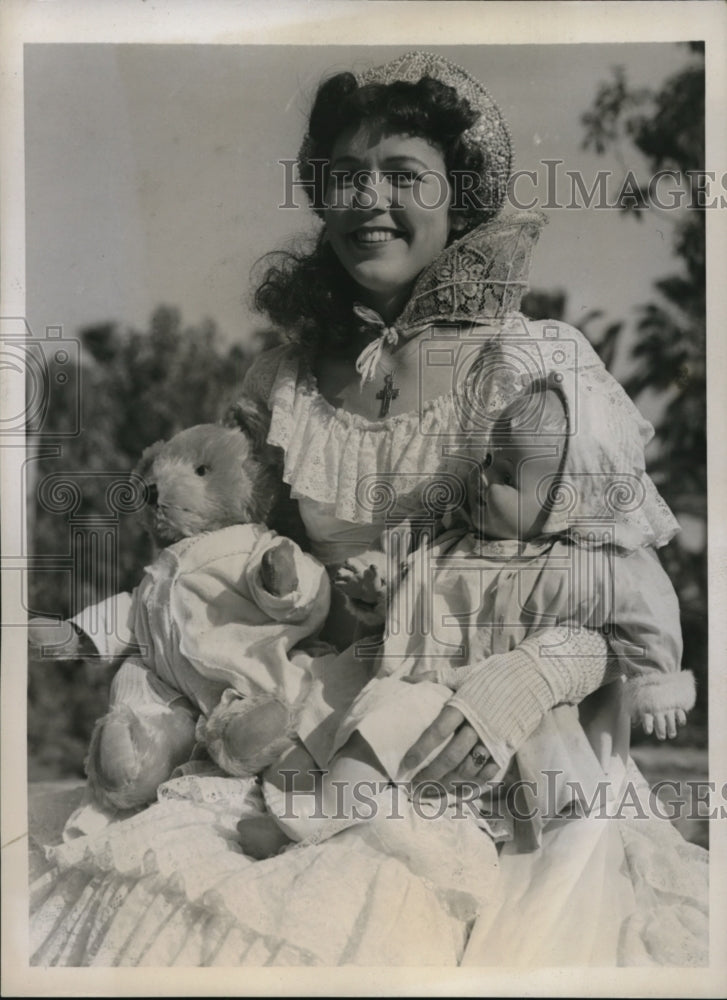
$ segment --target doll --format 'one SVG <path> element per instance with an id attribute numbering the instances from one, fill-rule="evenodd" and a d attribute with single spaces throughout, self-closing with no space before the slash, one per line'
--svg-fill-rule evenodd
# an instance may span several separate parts
<path id="1" fill-rule="evenodd" d="M 680 670 L 682 645 L 676 594 L 653 549 L 645 544 L 639 523 L 639 505 L 645 480 L 642 459 L 629 449 L 623 414 L 615 401 L 585 394 L 576 401 L 553 376 L 528 386 L 497 418 L 485 457 L 474 463 L 467 483 L 465 511 L 430 543 L 412 551 L 397 572 L 391 543 L 388 557 L 351 561 L 340 571 L 337 582 L 352 599 L 367 598 L 373 615 L 386 609 L 386 632 L 377 657 L 378 673 L 355 700 L 335 735 L 324 794 L 340 819 L 329 827 L 333 831 L 350 821 L 340 785 L 377 778 L 408 782 L 422 766 L 413 767 L 406 752 L 449 704 L 465 713 L 477 735 L 470 748 L 472 780 L 488 765 L 499 780 L 531 736 L 548 708 L 564 703 L 576 704 L 595 688 L 587 661 L 564 658 L 540 638 L 546 629 L 597 630 L 608 636 L 613 655 L 601 683 L 623 677 L 625 702 L 632 719 L 662 738 L 676 735 L 695 699 L 693 674 Z M 293 839 L 310 836 L 311 819 L 288 812 L 280 824 Z M 281 799 L 275 790 L 268 797 L 277 809 Z M 391 535 L 402 543 L 402 528 Z"/>

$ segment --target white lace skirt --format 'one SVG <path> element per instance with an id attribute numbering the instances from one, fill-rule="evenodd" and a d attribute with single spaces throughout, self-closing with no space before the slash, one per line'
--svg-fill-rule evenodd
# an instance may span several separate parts
<path id="1" fill-rule="evenodd" d="M 260 815 L 261 801 L 255 782 L 232 778 L 188 777 L 166 783 L 159 803 L 92 836 L 81 837 L 47 851 L 50 868 L 31 885 L 31 963 L 35 965 L 187 965 L 457 965 L 479 903 L 468 887 L 474 882 L 481 893 L 498 882 L 497 851 L 489 838 L 470 822 L 431 822 L 412 815 L 395 819 L 384 816 L 342 832 L 324 844 L 294 847 L 266 861 L 254 861 L 241 854 L 236 827 L 242 816 Z"/>
<path id="2" fill-rule="evenodd" d="M 487 836 L 470 822 L 385 818 L 349 829 L 319 845 L 294 847 L 266 861 L 254 861 L 241 854 L 236 827 L 242 816 L 261 813 L 262 805 L 255 784 L 238 778 L 180 778 L 163 786 L 161 801 L 137 815 L 109 825 L 104 831 L 47 850 L 47 868 L 31 885 L 31 964 L 37 966 L 124 966 L 407 965 L 412 966 L 707 965 L 707 852 L 686 842 L 668 821 L 656 818 L 607 820 L 592 818 L 550 823 L 539 851 L 519 855 L 506 846 L 499 854 Z"/>

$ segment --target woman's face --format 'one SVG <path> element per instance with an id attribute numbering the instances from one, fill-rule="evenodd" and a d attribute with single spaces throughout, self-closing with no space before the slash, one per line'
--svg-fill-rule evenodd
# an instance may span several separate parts
<path id="1" fill-rule="evenodd" d="M 324 217 L 330 244 L 344 267 L 362 291 L 361 300 L 391 321 L 404 306 L 417 275 L 445 248 L 449 236 L 451 192 L 442 151 L 423 138 L 398 134 L 387 135 L 364 124 L 357 129 L 342 133 L 334 144 Z"/>

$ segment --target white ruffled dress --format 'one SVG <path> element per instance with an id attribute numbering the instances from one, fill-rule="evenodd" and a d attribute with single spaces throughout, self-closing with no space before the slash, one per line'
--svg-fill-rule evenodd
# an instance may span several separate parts
<path id="1" fill-rule="evenodd" d="M 46 869 L 31 884 L 30 962 L 35 966 L 282 966 L 286 965 L 523 966 L 707 965 L 708 961 L 707 918 L 707 852 L 685 841 L 666 819 L 629 818 L 634 801 L 631 792 L 621 819 L 594 818 L 551 821 L 539 851 L 519 854 L 506 845 L 497 856 L 489 838 L 469 822 L 409 818 L 360 824 L 319 845 L 298 846 L 266 861 L 254 861 L 242 855 L 235 831 L 240 817 L 263 812 L 259 788 L 252 780 L 210 776 L 180 776 L 160 788 L 158 804 L 95 835 L 47 849 Z M 628 777 L 648 809 L 648 790 L 635 768 Z"/>
<path id="2" fill-rule="evenodd" d="M 640 819 L 624 808 L 616 817 L 554 818 L 544 825 L 540 848 L 523 854 L 513 841 L 500 848 L 474 823 L 445 816 L 434 822 L 406 806 L 399 820 L 384 815 L 356 825 L 319 844 L 298 845 L 262 862 L 244 856 L 235 829 L 241 817 L 266 815 L 259 787 L 253 780 L 187 772 L 160 787 L 158 803 L 97 833 L 35 851 L 36 876 L 31 887 L 31 964 L 38 966 L 142 966 L 387 965 L 416 966 L 701 965 L 707 962 L 707 852 L 684 841 L 674 827 L 646 807 Z M 424 502 L 441 514 L 443 472 L 457 475 L 458 455 L 442 456 L 441 435 L 461 432 L 466 385 L 425 405 L 423 411 L 371 422 L 333 408 L 322 398 L 297 349 L 288 346 L 268 352 L 253 367 L 245 390 L 265 400 L 273 416 L 268 440 L 285 450 L 284 477 L 298 499 L 316 554 L 331 563 L 370 545 L 390 515 Z M 614 385 L 586 341 L 569 327 L 529 323 L 518 319 L 515 346 L 519 357 L 528 338 L 534 346 L 529 358 L 549 369 L 562 365 L 610 392 Z M 632 763 L 606 739 L 593 765 L 602 769 L 610 809 L 626 788 L 648 807 L 650 792 Z M 489 403 L 497 410 L 520 388 L 511 366 L 495 365 Z M 506 337 L 509 324 L 500 320 L 476 331 L 495 345 Z M 565 342 L 575 343 L 578 357 L 561 354 Z M 456 261 L 456 273 L 466 272 L 466 262 Z"/>
<path id="3" fill-rule="evenodd" d="M 266 861 L 253 861 L 243 855 L 235 829 L 242 816 L 265 812 L 259 788 L 252 780 L 193 774 L 174 779 L 160 789 L 158 803 L 95 834 L 47 849 L 47 869 L 33 882 L 31 896 L 31 960 L 34 965 L 431 965 L 529 965 L 704 964 L 707 960 L 706 911 L 707 853 L 685 841 L 666 819 L 640 818 L 554 820 L 545 828 L 541 849 L 523 854 L 508 844 L 497 853 L 489 838 L 469 823 L 427 821 L 409 812 L 407 820 L 359 824 L 321 844 L 294 847 Z M 382 452 L 412 473 L 431 469 L 416 443 L 422 441 L 419 415 L 396 418 L 374 428 L 331 409 L 317 394 L 309 378 L 298 379 L 295 351 L 285 348 L 264 363 L 275 368 L 269 398 L 274 419 L 271 437 L 286 448 L 286 476 L 300 495 L 327 480 L 332 491 L 319 499 L 335 504 L 342 480 L 382 468 Z M 432 420 L 455 420 L 453 399 L 437 400 L 429 410 Z M 610 780 L 630 782 L 648 802 L 648 789 L 633 765 Z"/>

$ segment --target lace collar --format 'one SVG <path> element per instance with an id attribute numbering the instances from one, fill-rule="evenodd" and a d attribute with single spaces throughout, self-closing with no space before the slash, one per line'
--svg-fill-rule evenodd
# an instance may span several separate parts
<path id="1" fill-rule="evenodd" d="M 376 331 L 376 336 L 392 340 L 392 333 L 408 338 L 430 325 L 488 321 L 503 318 L 519 310 L 522 297 L 527 287 L 533 249 L 547 220 L 543 213 L 531 211 L 514 213 L 484 224 L 452 243 L 419 275 L 407 304 L 395 323 L 388 327 L 373 310 L 357 307 L 356 314 L 363 327 Z"/>
<path id="2" fill-rule="evenodd" d="M 532 252 L 547 218 L 540 212 L 521 212 L 482 225 L 449 245 L 418 277 L 406 306 L 394 324 L 387 326 L 380 314 L 358 302 L 353 307 L 361 331 L 369 334 L 369 342 L 357 358 L 356 369 L 361 377 L 361 386 L 374 379 L 385 345 L 396 346 L 400 339 L 410 339 L 431 325 L 454 324 L 468 322 L 480 324 L 505 317 L 518 311 L 527 286 Z"/>
<path id="3" fill-rule="evenodd" d="M 550 534 L 538 536 L 527 540 L 515 539 L 490 539 L 480 536 L 474 529 L 467 509 L 463 507 L 446 514 L 441 518 L 441 533 L 436 539 L 439 544 L 467 538 L 473 555 L 496 561 L 509 560 L 524 562 L 541 556 L 552 548 L 559 540 L 559 536 Z"/>

